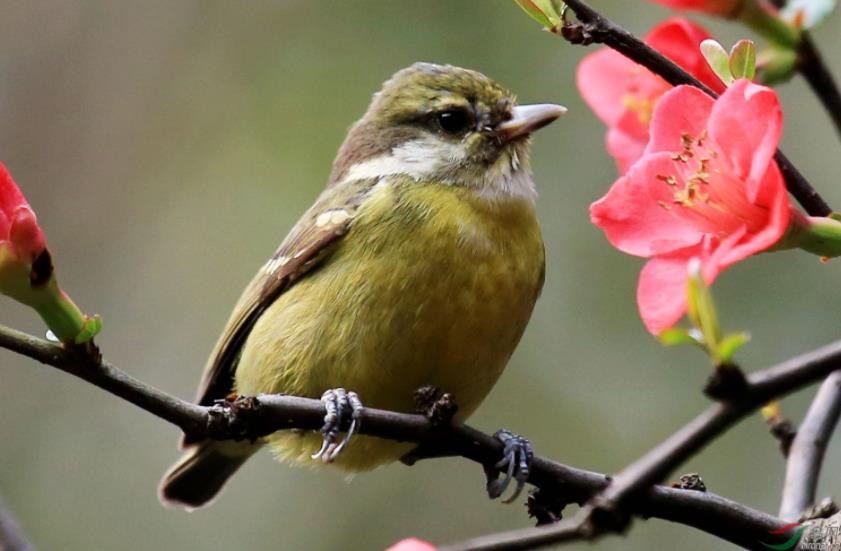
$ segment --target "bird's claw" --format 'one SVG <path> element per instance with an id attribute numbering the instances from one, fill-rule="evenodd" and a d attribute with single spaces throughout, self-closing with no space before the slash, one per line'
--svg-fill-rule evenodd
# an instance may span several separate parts
<path id="1" fill-rule="evenodd" d="M 494 465 L 492 469 L 486 469 L 487 479 L 487 492 L 491 500 L 500 497 L 507 489 L 511 481 L 515 480 L 517 484 L 516 488 L 512 495 L 501 501 L 507 504 L 513 502 L 521 493 L 529 476 L 530 468 L 533 457 L 533 448 L 527 439 L 503 429 L 496 432 L 493 436 L 504 444 L 502 459 Z M 504 470 L 502 479 L 498 478 L 498 470 Z"/>
<path id="2" fill-rule="evenodd" d="M 356 392 L 349 392 L 342 388 L 325 390 L 321 398 L 326 410 L 323 427 L 321 429 L 323 436 L 322 447 L 311 458 L 317 460 L 321 460 L 326 463 L 332 462 L 348 444 L 353 436 L 359 429 L 363 406 Z M 344 420 L 349 413 L 351 422 L 345 436 L 341 441 L 337 442 L 337 437 Z"/>

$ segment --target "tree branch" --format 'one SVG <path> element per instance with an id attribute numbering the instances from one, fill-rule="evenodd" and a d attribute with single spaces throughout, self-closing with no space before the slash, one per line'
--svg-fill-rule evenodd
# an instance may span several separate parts
<path id="1" fill-rule="evenodd" d="M 813 41 L 809 33 L 804 32 L 798 51 L 798 69 L 821 102 L 834 125 L 837 132 L 841 135 L 841 94 L 835 81 Z"/>
<path id="2" fill-rule="evenodd" d="M 716 97 L 715 93 L 683 69 L 627 31 L 591 8 L 582 0 L 566 0 L 565 4 L 574 12 L 581 25 L 568 25 L 563 30 L 565 38 L 574 43 L 588 44 L 594 42 L 606 45 L 660 76 L 673 85 L 688 84 L 699 88 L 712 97 Z M 782 152 L 778 149 L 775 158 L 784 177 L 789 191 L 811 216 L 827 216 L 833 211 L 826 202 Z"/>
<path id="3" fill-rule="evenodd" d="M 792 441 L 796 435 L 796 428 L 789 418 L 783 415 L 778 402 L 775 400 L 764 406 L 762 411 L 770 433 L 779 443 L 780 450 L 784 458 L 787 458 L 790 450 Z M 772 408 L 768 413 L 766 418 L 766 408 Z"/>
<path id="4" fill-rule="evenodd" d="M 29 541 L 21 528 L 11 513 L 0 499 L 0 550 L 5 551 L 36 551 L 35 546 Z"/>
<path id="5" fill-rule="evenodd" d="M 137 380 L 93 354 L 68 349 L 0 325 L 0 346 L 65 371 L 130 402 L 194 435 L 216 439 L 235 439 L 254 438 L 287 428 L 318 429 L 323 422 L 324 408 L 319 400 L 289 396 L 267 395 L 247 397 L 209 407 L 199 406 L 176 398 Z M 645 486 L 675 463 L 674 459 L 665 460 L 656 454 L 652 462 L 647 455 L 633 469 L 646 475 L 636 480 L 627 480 L 627 473 L 619 479 L 629 495 L 626 506 L 633 513 L 645 517 L 652 516 L 692 526 L 752 550 L 760 537 L 784 524 L 781 520 L 717 496 L 696 491 Z M 502 453 L 502 444 L 496 439 L 469 426 L 433 427 L 426 417 L 366 408 L 361 419 L 361 433 L 402 441 L 412 441 L 435 451 L 435 456 L 461 456 L 484 465 L 494 464 Z M 841 361 L 841 341 L 832 344 L 755 374 L 749 378 L 749 403 L 757 407 L 772 397 L 783 395 L 824 377 Z M 561 495 L 569 503 L 584 503 L 595 494 L 609 487 L 614 495 L 618 490 L 605 475 L 567 466 L 536 455 L 531 467 L 529 483 Z M 696 428 L 682 433 L 686 440 L 666 446 L 682 450 L 676 456 L 682 457 L 746 414 L 749 406 L 730 412 L 735 406 L 715 405 L 689 425 Z M 543 528 L 543 534 L 551 534 L 554 528 Z M 711 429 L 705 425 L 713 420 Z M 627 488 L 641 490 L 634 493 Z"/>
<path id="6" fill-rule="evenodd" d="M 836 371 L 827 377 L 819 389 L 792 443 L 788 458 L 782 499 L 779 516 L 788 521 L 796 521 L 806 509 L 814 503 L 819 476 L 828 443 L 841 415 L 841 371 Z"/>
<path id="7" fill-rule="evenodd" d="M 474 540 L 453 546 L 451 550 L 464 549 L 526 549 L 578 539 L 595 537 L 605 532 L 623 530 L 627 523 L 628 503 L 641 491 L 660 481 L 676 467 L 746 416 L 772 399 L 788 393 L 810 381 L 820 380 L 841 365 L 841 341 L 792 359 L 776 366 L 753 374 L 747 379 L 747 386 L 738 399 L 713 405 L 644 456 L 624 469 L 574 517 L 551 526 L 505 532 L 483 537 L 480 543 Z"/>
<path id="8" fill-rule="evenodd" d="M 61 346 L 10 328 L 0 326 L 0 348 L 5 348 L 59 369 L 80 378 L 145 410 L 179 427 L 187 433 L 201 433 L 207 426 L 207 409 L 174 397 L 163 392 L 132 377 L 99 358 L 97 354 L 88 354 L 84 349 L 66 349 Z"/>
<path id="9" fill-rule="evenodd" d="M 751 551 L 767 551 L 767 547 L 760 542 L 770 540 L 769 532 L 784 527 L 784 522 L 777 518 L 750 508 L 714 494 L 691 490 L 681 490 L 656 485 L 634 500 L 635 514 L 643 518 L 654 517 L 690 526 Z M 439 547 L 439 551 L 475 551 L 488 550 L 501 551 L 534 549 L 541 546 L 588 539 L 594 535 L 581 527 L 580 513 L 571 519 L 562 521 L 550 527 L 521 529 L 503 533 L 487 535 Z M 555 533 L 560 533 L 560 539 L 556 539 Z"/>

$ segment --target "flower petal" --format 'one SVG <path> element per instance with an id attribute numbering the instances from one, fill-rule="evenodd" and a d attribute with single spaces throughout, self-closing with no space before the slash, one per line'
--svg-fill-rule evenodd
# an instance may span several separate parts
<path id="1" fill-rule="evenodd" d="M 767 189 L 776 188 L 776 195 L 768 198 L 772 201 L 767 205 L 768 211 L 768 218 L 763 228 L 755 233 L 735 232 L 721 242 L 711 256 L 710 261 L 719 272 L 740 261 L 752 255 L 766 250 L 778 242 L 786 232 L 791 215 L 791 206 L 782 176 L 775 163 L 769 168 Z"/>
<path id="2" fill-rule="evenodd" d="M 717 15 L 730 15 L 739 7 L 740 0 L 649 0 L 675 9 L 680 9 L 695 10 Z"/>
<path id="3" fill-rule="evenodd" d="M 2 209 L 0 209 L 0 243 L 1 243 L 7 240 L 10 232 L 11 222 L 8 217 Z"/>
<path id="4" fill-rule="evenodd" d="M 782 131 L 782 112 L 777 95 L 772 89 L 758 85 L 744 79 L 739 79 L 716 101 L 709 118 L 709 130 L 710 136 L 720 148 L 720 152 L 731 167 L 733 173 L 746 182 L 749 201 L 756 201 L 766 172 L 771 165 L 779 143 Z"/>
<path id="5" fill-rule="evenodd" d="M 704 235 L 702 229 L 682 218 L 677 217 L 670 209 L 674 199 L 673 188 L 662 180 L 662 176 L 675 173 L 675 165 L 670 153 L 657 153 L 642 157 L 625 175 L 615 182 L 606 195 L 590 206 L 591 221 L 605 232 L 607 238 L 615 247 L 629 254 L 646 257 L 672 252 L 699 243 Z"/>
<path id="6" fill-rule="evenodd" d="M 726 88 L 724 84 L 712 70 L 700 50 L 700 44 L 711 36 L 705 28 L 687 19 L 680 17 L 673 17 L 666 20 L 651 31 L 645 38 L 645 42 L 701 81 L 713 90 L 719 93 L 723 92 Z"/>
<path id="7" fill-rule="evenodd" d="M 623 98 L 626 93 L 625 86 L 618 84 L 616 80 L 625 81 L 629 72 L 640 66 L 610 48 L 604 47 L 584 57 L 578 66 L 576 78 L 578 89 L 585 101 L 595 113 L 606 125 L 611 126 L 617 123 L 622 116 L 626 109 L 623 102 Z"/>
<path id="8" fill-rule="evenodd" d="M 714 108 L 715 100 L 702 91 L 694 87 L 682 85 L 675 88 L 663 95 L 654 110 L 650 130 L 650 140 L 645 150 L 645 154 L 665 151 L 673 153 L 680 152 L 683 148 L 682 138 L 685 133 L 697 138 L 706 130 L 708 121 Z"/>
<path id="9" fill-rule="evenodd" d="M 637 303 L 643 323 L 651 334 L 657 335 L 676 324 L 686 312 L 687 305 L 686 300 L 687 291 L 688 263 L 691 258 L 700 254 L 700 247 L 693 247 L 665 256 L 659 256 L 648 261 L 641 271 L 637 291 Z"/>
<path id="10" fill-rule="evenodd" d="M 8 218 L 12 217 L 16 207 L 21 205 L 28 206 L 28 204 L 22 193 L 14 181 L 6 167 L 1 161 L 0 163 L 0 209 Z M 0 239 L 5 238 L 7 234 L 2 232 Z"/>
<path id="11" fill-rule="evenodd" d="M 396 543 L 387 549 L 386 551 L 435 551 L 436 547 L 429 542 L 416 538 L 407 538 Z"/>
<path id="12" fill-rule="evenodd" d="M 32 262 L 37 256 L 41 254 L 46 247 L 46 239 L 40 227 L 38 226 L 35 214 L 28 205 L 18 206 L 15 211 L 10 224 L 9 239 L 15 253 L 19 258 L 28 262 Z"/>
<path id="13" fill-rule="evenodd" d="M 622 126 L 613 126 L 608 131 L 606 137 L 606 148 L 608 152 L 614 159 L 620 174 L 626 173 L 630 168 L 641 156 L 646 146 L 647 138 L 647 131 L 643 137 L 640 137 L 628 132 Z"/>

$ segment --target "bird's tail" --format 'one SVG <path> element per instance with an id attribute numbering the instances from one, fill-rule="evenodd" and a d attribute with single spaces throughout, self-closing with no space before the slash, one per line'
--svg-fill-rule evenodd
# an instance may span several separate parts
<path id="1" fill-rule="evenodd" d="M 227 481 L 249 457 L 257 451 L 261 445 L 248 442 L 220 441 L 204 441 L 193 446 L 174 464 L 164 476 L 159 487 L 159 498 L 164 505 L 184 508 L 190 510 L 209 504 L 221 490 Z"/>

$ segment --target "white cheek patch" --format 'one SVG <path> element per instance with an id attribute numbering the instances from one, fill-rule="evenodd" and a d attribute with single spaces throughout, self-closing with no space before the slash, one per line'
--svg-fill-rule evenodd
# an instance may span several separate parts
<path id="1" fill-rule="evenodd" d="M 377 178 L 399 174 L 406 175 L 418 181 L 431 178 L 443 171 L 449 166 L 460 164 L 466 159 L 467 153 L 463 144 L 427 138 L 421 138 L 406 143 L 394 148 L 387 154 L 381 155 L 353 165 L 345 174 L 344 181 Z"/>
<path id="2" fill-rule="evenodd" d="M 387 153 L 358 163 L 350 167 L 343 178 L 343 182 L 365 179 L 380 179 L 394 175 L 406 175 L 417 181 L 434 179 L 446 184 L 463 186 L 476 191 L 477 195 L 488 200 L 503 200 L 514 197 L 535 200 L 536 194 L 527 161 L 515 148 L 510 156 L 502 155 L 483 175 L 464 167 L 468 156 L 467 145 L 459 141 L 455 143 L 430 137 L 424 137 L 404 143 Z"/>

